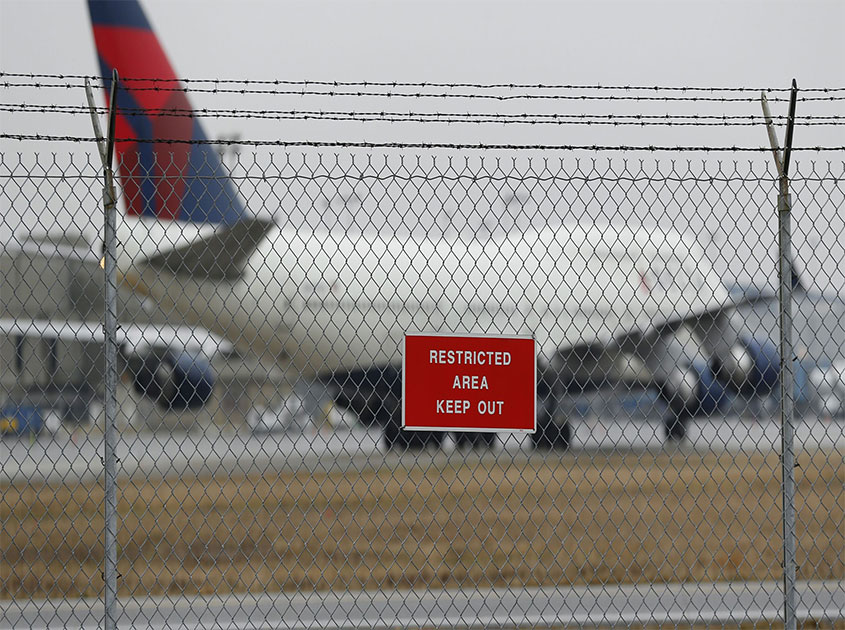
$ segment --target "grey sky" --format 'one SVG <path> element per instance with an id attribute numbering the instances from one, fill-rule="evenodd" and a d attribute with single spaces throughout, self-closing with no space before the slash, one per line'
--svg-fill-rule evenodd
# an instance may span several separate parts
<path id="1" fill-rule="evenodd" d="M 331 2 L 141 0 L 178 74 L 191 78 L 439 81 L 600 84 L 785 87 L 794 76 L 802 87 L 845 86 L 844 2 L 728 2 L 681 0 L 658 2 L 480 2 L 458 1 Z M 83 0 L 0 0 L 0 68 L 12 72 L 92 74 L 98 72 L 87 10 Z M 532 142 L 538 137 L 562 143 L 581 138 L 590 143 L 598 136 L 571 129 L 537 132 L 494 130 L 476 127 L 448 133 L 475 142 L 490 138 Z M 255 106 L 251 101 L 194 96 L 194 106 Z M 207 122 L 211 136 L 244 131 L 234 120 Z M 429 104 L 428 109 L 468 106 L 463 102 Z M 17 128 L 19 119 L 4 115 L 3 128 Z M 50 92 L 56 101 L 79 96 Z M 28 92 L 19 99 L 35 103 L 35 96 Z M 402 107 L 419 109 L 421 105 L 405 101 Z M 14 91 L 4 89 L 4 100 L 15 97 Z M 313 136 L 314 126 L 296 132 Z M 680 136 L 677 142 L 684 143 L 692 136 Z"/>
<path id="2" fill-rule="evenodd" d="M 844 6 L 842 2 L 731 2 L 680 0 L 659 2 L 467 2 L 396 1 L 392 2 L 178 1 L 147 0 L 142 4 L 173 58 L 179 73 L 191 77 L 250 78 L 284 77 L 337 79 L 607 83 L 653 83 L 713 85 L 783 85 L 794 75 L 805 85 L 835 83 L 842 78 Z M 8 70 L 43 72 L 92 72 L 96 69 L 86 7 L 81 0 L 2 0 L 2 66 Z"/>

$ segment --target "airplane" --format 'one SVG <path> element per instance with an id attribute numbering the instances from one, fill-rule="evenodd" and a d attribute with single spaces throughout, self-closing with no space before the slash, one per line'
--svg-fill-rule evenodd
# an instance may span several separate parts
<path id="1" fill-rule="evenodd" d="M 193 325 L 202 326 L 233 342 L 264 350 L 292 373 L 323 380 L 339 406 L 354 410 L 364 424 L 380 426 L 387 448 L 420 448 L 442 442 L 442 434 L 401 431 L 401 347 L 407 331 L 533 335 L 538 345 L 538 425 L 531 442 L 539 449 L 567 449 L 572 435 L 561 401 L 568 393 L 615 382 L 656 388 L 667 406 L 664 430 L 669 440 L 683 440 L 689 419 L 718 411 L 728 391 L 765 395 L 777 386 L 779 368 L 778 353 L 769 341 L 741 333 L 730 320 L 740 301 L 732 299 L 698 245 L 680 232 L 617 224 L 565 224 L 484 239 L 397 237 L 391 234 L 290 228 L 247 211 L 197 118 L 177 115 L 194 110 L 138 1 L 89 0 L 88 5 L 107 100 L 114 68 L 125 78 L 119 85 L 116 153 L 125 209 L 118 223 L 118 268 L 123 284 L 152 298 Z M 491 435 L 456 435 L 459 446 L 491 446 Z"/>

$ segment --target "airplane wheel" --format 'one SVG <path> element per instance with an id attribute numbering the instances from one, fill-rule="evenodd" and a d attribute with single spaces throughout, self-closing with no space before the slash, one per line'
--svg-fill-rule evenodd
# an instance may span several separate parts
<path id="1" fill-rule="evenodd" d="M 397 370 L 384 370 L 375 382 L 381 386 L 376 388 L 375 397 L 379 402 L 376 420 L 383 430 L 383 443 L 386 449 L 399 451 L 412 450 L 423 450 L 431 444 L 438 448 L 442 441 L 442 433 L 419 431 L 404 431 L 401 427 L 402 414 L 401 399 L 401 373 Z"/>
<path id="2" fill-rule="evenodd" d="M 537 385 L 538 401 L 538 411 L 537 430 L 531 437 L 533 447 L 538 450 L 555 450 L 566 451 L 570 446 L 572 434 L 571 426 L 563 413 L 559 394 L 550 383 L 548 378 L 540 378 Z"/>
<path id="3" fill-rule="evenodd" d="M 537 431 L 531 435 L 532 444 L 536 450 L 557 450 L 564 451 L 569 448 L 571 440 L 571 428 L 568 420 L 560 424 L 556 424 L 550 420 L 544 423 L 538 421 Z"/>
<path id="4" fill-rule="evenodd" d="M 560 404 L 557 397 L 549 397 L 540 412 L 536 432 L 530 436 L 534 448 L 540 450 L 549 450 L 553 449 L 564 451 L 569 448 L 571 440 L 571 426 L 560 411 Z"/>
<path id="5" fill-rule="evenodd" d="M 453 434 L 457 447 L 462 450 L 468 448 L 482 450 L 493 449 L 497 438 L 497 433 L 457 432 Z"/>
<path id="6" fill-rule="evenodd" d="M 423 450 L 430 445 L 439 448 L 443 440 L 442 433 L 437 432 L 419 431 L 404 431 L 401 427 L 401 421 L 394 417 L 389 420 L 383 427 L 383 441 L 385 448 L 389 450 L 393 449 L 401 451 L 408 450 Z"/>
<path id="7" fill-rule="evenodd" d="M 667 440 L 674 442 L 682 441 L 686 438 L 688 413 L 682 412 L 675 412 L 670 410 L 664 420 L 664 428 Z"/>

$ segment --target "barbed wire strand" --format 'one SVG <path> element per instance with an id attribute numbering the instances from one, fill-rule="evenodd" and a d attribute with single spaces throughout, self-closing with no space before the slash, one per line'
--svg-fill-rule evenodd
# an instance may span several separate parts
<path id="1" fill-rule="evenodd" d="M 329 148 L 394 149 L 459 149 L 482 150 L 555 150 L 681 152 L 760 152 L 772 151 L 770 147 L 726 146 L 658 145 L 577 145 L 485 143 L 406 142 L 319 141 L 307 140 L 236 140 L 222 139 L 214 140 L 150 139 L 116 138 L 114 142 L 123 143 L 194 145 L 220 145 Z M 95 137 L 45 135 L 37 134 L 0 134 L 0 139 L 25 141 L 92 143 L 96 141 Z M 832 152 L 845 150 L 844 146 L 823 146 L 793 147 L 792 151 L 821 152 Z"/>
<path id="2" fill-rule="evenodd" d="M 673 102 L 719 102 L 724 103 L 757 102 L 758 97 L 670 96 L 598 95 L 540 94 L 480 94 L 461 92 L 441 92 L 357 91 L 334 90 L 326 91 L 304 89 L 294 90 L 250 89 L 246 88 L 236 89 L 216 86 L 212 88 L 193 88 L 185 86 L 164 87 L 156 85 L 151 87 L 134 87 L 130 90 L 124 85 L 120 85 L 118 89 L 133 92 L 151 91 L 170 93 L 177 92 L 188 93 L 237 94 L 288 96 L 317 96 L 333 98 L 457 99 L 506 101 L 523 100 L 592 101 Z M 0 87 L 7 88 L 33 88 L 42 89 L 57 88 L 68 89 L 85 88 L 84 84 L 11 83 L 6 80 Z M 796 100 L 804 102 L 845 100 L 845 96 L 830 96 L 801 96 Z M 769 102 L 788 102 L 788 97 L 771 96 Z M 101 89 L 106 85 L 100 84 L 91 87 Z M 176 79 L 168 81 L 175 84 Z"/>
<path id="3" fill-rule="evenodd" d="M 426 82 L 382 81 L 293 80 L 219 79 L 199 79 L 179 78 L 169 79 L 150 77 L 121 77 L 122 82 L 198 83 L 289 86 L 362 87 L 390 87 L 488 89 L 586 90 L 635 91 L 724 92 L 789 93 L 791 88 L 732 86 L 687 86 L 639 85 L 566 84 L 518 83 Z M 64 80 L 80 80 L 103 81 L 109 78 L 95 75 L 22 73 L 0 72 L 0 77 Z M 845 92 L 845 87 L 830 87 L 814 88 L 801 88 L 804 93 L 824 93 Z"/>
<path id="4" fill-rule="evenodd" d="M 385 122 L 503 124 L 524 124 L 640 126 L 754 126 L 766 123 L 764 116 L 746 115 L 690 115 L 668 114 L 658 115 L 636 114 L 560 114 L 524 113 L 512 114 L 489 112 L 421 112 L 285 110 L 185 109 L 164 109 L 120 108 L 119 112 L 125 116 L 209 118 L 287 120 L 318 120 L 368 122 Z M 21 113 L 84 115 L 89 113 L 89 108 L 79 105 L 27 104 L 0 103 L 0 112 Z M 845 126 L 845 116 L 811 116 L 795 117 L 796 124 L 807 126 Z M 94 109 L 99 114 L 107 113 L 108 108 L 98 107 Z M 774 120 L 785 122 L 788 116 L 774 116 Z"/>

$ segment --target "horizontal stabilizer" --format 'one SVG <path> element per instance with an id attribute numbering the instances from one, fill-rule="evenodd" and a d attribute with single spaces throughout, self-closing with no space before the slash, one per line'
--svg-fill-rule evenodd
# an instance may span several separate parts
<path id="1" fill-rule="evenodd" d="M 233 225 L 216 227 L 214 231 L 204 238 L 199 238 L 183 246 L 162 252 L 147 259 L 147 263 L 154 268 L 168 271 L 173 274 L 213 280 L 232 280 L 240 276 L 243 266 L 274 224 L 270 221 L 259 219 L 243 219 Z"/>

